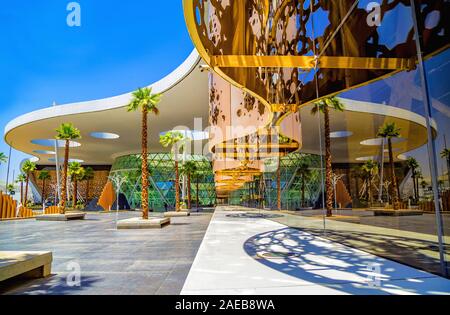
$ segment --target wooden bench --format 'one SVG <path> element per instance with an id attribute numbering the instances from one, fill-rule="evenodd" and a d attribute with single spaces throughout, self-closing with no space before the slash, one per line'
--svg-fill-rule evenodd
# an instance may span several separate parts
<path id="1" fill-rule="evenodd" d="M 0 251 L 0 282 L 10 278 L 18 276 L 29 278 L 37 278 L 46 277 L 51 274 L 52 252 L 36 251 Z"/>

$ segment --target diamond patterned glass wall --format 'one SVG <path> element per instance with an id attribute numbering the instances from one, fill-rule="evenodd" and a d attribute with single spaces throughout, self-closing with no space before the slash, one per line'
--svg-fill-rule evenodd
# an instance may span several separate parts
<path id="1" fill-rule="evenodd" d="M 296 209 L 300 208 L 313 207 L 321 203 L 321 160 L 319 156 L 299 153 L 292 153 L 280 159 L 281 179 L 281 193 L 282 209 Z M 262 176 L 258 177 L 252 182 L 246 183 L 243 188 L 232 193 L 229 202 L 236 205 L 247 205 L 253 207 L 264 207 L 277 208 L 277 176 L 276 167 L 277 161 L 274 159 L 273 164 L 272 172 L 265 172 Z M 302 197 L 304 188 L 304 201 Z M 303 176 L 304 177 L 304 187 L 303 185 Z"/>
<path id="2" fill-rule="evenodd" d="M 175 164 L 172 153 L 156 153 L 148 155 L 148 160 L 150 177 L 149 184 L 149 204 L 154 211 L 162 211 L 167 203 L 168 208 L 173 208 L 175 204 L 175 187 L 174 183 L 175 175 Z M 139 208 L 141 204 L 141 155 L 136 154 L 117 158 L 112 167 L 110 175 L 111 177 L 115 176 L 126 177 L 126 182 L 121 186 L 121 191 L 126 197 L 131 208 Z M 215 203 L 215 193 L 214 178 L 210 161 L 206 157 L 199 155 L 189 155 L 186 160 L 195 162 L 198 170 L 198 188 L 199 206 L 209 206 Z M 197 178 L 192 178 L 191 188 L 192 200 L 192 206 L 196 206 L 197 188 Z M 180 161 L 180 168 L 182 163 Z"/>

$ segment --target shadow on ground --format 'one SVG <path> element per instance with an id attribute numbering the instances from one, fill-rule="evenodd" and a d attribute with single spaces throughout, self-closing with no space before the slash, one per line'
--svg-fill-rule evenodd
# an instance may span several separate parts
<path id="1" fill-rule="evenodd" d="M 278 271 L 308 282 L 326 286 L 350 294 L 386 294 L 399 292 L 413 294 L 430 294 L 428 287 L 428 280 L 435 276 L 355 249 L 320 238 L 307 232 L 291 228 L 282 229 L 259 234 L 247 240 L 244 244 L 244 251 L 261 263 Z M 438 287 L 445 292 L 450 292 L 450 281 L 444 280 L 445 287 Z"/>

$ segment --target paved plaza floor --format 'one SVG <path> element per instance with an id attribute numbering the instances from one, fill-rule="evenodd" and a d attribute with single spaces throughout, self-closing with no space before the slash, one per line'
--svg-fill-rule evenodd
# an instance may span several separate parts
<path id="1" fill-rule="evenodd" d="M 194 295 L 211 294 L 217 295 L 222 294 L 450 294 L 450 280 L 389 260 L 325 239 L 301 229 L 292 228 L 275 221 L 279 218 L 285 218 L 280 214 L 269 212 L 260 213 L 237 207 L 218 207 L 215 212 L 185 283 L 181 293 Z"/>
<path id="2" fill-rule="evenodd" d="M 61 222 L 54 222 L 30 220 L 10 221 L 0 222 L 0 250 L 12 250 L 53 251 L 52 275 L 50 278 L 24 281 L 12 280 L 0 283 L 0 293 L 5 294 L 179 294 L 211 218 L 211 213 L 194 213 L 189 217 L 172 218 L 172 224 L 162 229 L 142 230 L 116 230 L 116 220 L 139 216 L 140 212 L 124 212 L 104 214 L 88 214 L 85 220 Z M 75 271 L 80 267 L 80 286 L 73 286 L 77 281 Z"/>
<path id="3" fill-rule="evenodd" d="M 392 240 L 391 229 L 379 229 L 375 232 L 362 225 L 336 221 L 328 222 L 327 228 L 344 233 L 359 233 L 360 243 L 350 243 L 348 247 L 343 241 L 334 239 L 332 233 L 328 233 L 325 239 L 319 232 L 321 220 L 273 211 L 255 211 L 247 207 L 217 207 L 214 213 L 194 213 L 189 217 L 172 218 L 172 224 L 162 229 L 142 230 L 116 230 L 116 220 L 139 216 L 139 212 L 126 212 L 103 214 L 90 212 L 83 221 L 54 222 L 27 220 L 0 222 L 0 250 L 12 250 L 53 251 L 52 275 L 46 279 L 24 280 L 13 279 L 0 284 L 0 294 L 191 294 L 195 295 L 230 294 L 450 294 L 450 280 L 435 275 L 370 253 L 365 248 L 365 236 L 384 244 L 388 240 L 379 238 L 382 234 Z M 405 247 L 410 246 L 414 238 L 426 237 L 409 232 Z M 79 268 L 80 285 L 76 287 L 76 273 Z"/>

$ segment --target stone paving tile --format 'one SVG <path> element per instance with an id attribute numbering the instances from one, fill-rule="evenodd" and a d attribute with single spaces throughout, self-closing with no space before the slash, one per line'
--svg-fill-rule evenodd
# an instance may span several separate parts
<path id="1" fill-rule="evenodd" d="M 85 221 L 51 222 L 29 220 L 0 222 L 0 250 L 49 250 L 53 252 L 52 275 L 46 279 L 26 280 L 12 280 L 1 283 L 0 293 L 5 294 L 179 294 L 195 257 L 211 218 L 211 213 L 197 213 L 187 218 L 174 218 L 171 225 L 162 229 L 119 231 L 115 229 L 115 220 L 138 216 L 138 213 L 125 212 L 117 214 L 88 214 Z M 68 266 L 72 262 L 79 264 L 81 271 L 81 287 L 71 287 L 67 285 L 66 280 L 69 273 Z"/>

